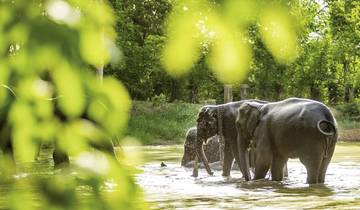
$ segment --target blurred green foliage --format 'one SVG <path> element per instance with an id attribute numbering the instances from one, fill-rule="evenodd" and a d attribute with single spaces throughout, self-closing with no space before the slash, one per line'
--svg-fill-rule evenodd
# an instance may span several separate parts
<path id="1" fill-rule="evenodd" d="M 242 81 L 234 83 L 234 99 L 239 100 L 239 83 L 247 83 L 250 87 L 248 97 L 270 100 L 277 100 L 292 96 L 311 98 L 333 104 L 348 102 L 360 97 L 360 93 L 359 24 L 360 20 L 359 13 L 360 6 L 358 1 L 344 0 L 328 0 L 320 1 L 308 0 L 292 1 L 204 0 L 199 1 L 183 0 L 172 1 L 168 0 L 149 0 L 145 1 L 131 0 L 126 1 L 111 0 L 116 16 L 117 43 L 123 50 L 123 60 L 115 65 L 108 66 L 105 72 L 114 75 L 123 81 L 133 99 L 148 100 L 155 95 L 164 94 L 169 101 L 199 102 L 205 99 L 213 98 L 222 103 L 222 84 L 217 81 L 218 78 L 225 82 Z M 166 68 L 173 75 L 177 76 L 176 80 L 162 71 Z M 198 24 L 193 26 L 194 20 Z M 238 49 L 243 49 L 243 53 Z"/>
<path id="2" fill-rule="evenodd" d="M 125 87 L 113 78 L 104 78 L 102 85 L 94 74 L 94 69 L 113 60 L 117 60 L 120 53 L 114 42 L 115 33 L 113 29 L 114 15 L 111 8 L 101 0 L 38 0 L 34 1 L 20 0 L 6 0 L 0 2 L 0 130 L 0 146 L 5 151 L 1 163 L 0 180 L 10 185 L 9 200 L 8 206 L 0 208 L 18 209 L 145 209 L 142 192 L 139 187 L 135 184 L 133 170 L 118 154 L 119 160 L 109 154 L 101 152 L 93 153 L 92 145 L 110 141 L 114 137 L 121 137 L 128 120 L 131 103 L 130 98 Z M 27 178 L 19 177 L 15 179 L 11 176 L 15 170 L 11 160 L 11 153 L 6 153 L 8 145 L 12 144 L 17 162 L 33 161 L 38 147 L 43 142 L 55 142 L 63 152 L 71 155 L 75 159 L 71 173 L 56 173 L 50 177 L 34 176 Z M 79 187 L 88 188 L 92 199 L 83 203 L 84 195 L 78 192 Z M 34 201 L 33 196 L 41 197 Z"/>

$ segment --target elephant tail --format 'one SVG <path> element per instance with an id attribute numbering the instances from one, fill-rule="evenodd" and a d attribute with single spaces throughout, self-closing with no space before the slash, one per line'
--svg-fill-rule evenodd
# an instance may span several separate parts
<path id="1" fill-rule="evenodd" d="M 317 123 L 317 128 L 321 134 L 322 133 L 325 137 L 325 144 L 324 153 L 324 157 L 328 157 L 330 152 L 330 148 L 331 148 L 335 145 L 336 139 L 337 130 L 335 125 L 331 121 L 325 120 L 319 120 Z M 335 138 L 335 142 L 334 140 Z"/>
<path id="2" fill-rule="evenodd" d="M 328 136 L 334 136 L 337 132 L 336 126 L 331 121 L 325 120 L 319 120 L 317 123 L 317 128 L 323 135 Z"/>

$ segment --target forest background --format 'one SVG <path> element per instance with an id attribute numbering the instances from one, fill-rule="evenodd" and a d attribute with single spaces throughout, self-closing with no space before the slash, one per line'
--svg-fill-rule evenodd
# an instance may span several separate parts
<path id="1" fill-rule="evenodd" d="M 291 62 L 278 62 L 262 39 L 259 23 L 254 21 L 247 29 L 246 34 L 253 52 L 249 71 L 244 81 L 233 84 L 233 100 L 241 100 L 240 87 L 247 87 L 247 98 L 255 98 L 272 101 L 280 100 L 289 97 L 302 97 L 321 101 L 331 106 L 336 116 L 341 130 L 358 128 L 360 119 L 360 61 L 359 57 L 360 47 L 360 2 L 348 0 L 328 0 L 320 1 L 308 0 L 296 1 L 292 0 L 286 3 L 291 15 L 295 17 L 293 25 L 298 36 L 297 57 Z M 197 111 L 200 106 L 209 102 L 223 103 L 223 85 L 209 67 L 207 57 L 209 53 L 206 47 L 202 49 L 200 59 L 192 65 L 192 71 L 180 77 L 173 77 L 167 74 L 162 63 L 162 54 L 167 38 L 166 27 L 169 15 L 174 4 L 173 0 L 149 0 L 145 1 L 127 0 L 111 0 L 111 5 L 114 9 L 116 18 L 117 44 L 122 52 L 122 60 L 116 64 L 111 64 L 105 67 L 105 74 L 114 76 L 123 82 L 135 102 L 129 124 L 128 134 L 136 137 L 145 144 L 174 143 L 174 139 L 180 144 L 188 127 L 194 126 Z M 357 139 L 358 133 L 356 129 L 340 137 L 347 139 Z M 221 5 L 223 1 L 210 1 L 213 7 Z M 165 123 L 167 126 L 157 126 Z M 148 101 L 149 103 L 138 101 Z"/>

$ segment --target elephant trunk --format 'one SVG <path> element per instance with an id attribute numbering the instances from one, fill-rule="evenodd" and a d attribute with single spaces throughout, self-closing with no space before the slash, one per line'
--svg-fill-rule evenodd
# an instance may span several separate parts
<path id="1" fill-rule="evenodd" d="M 247 181 L 251 180 L 251 176 L 249 170 L 249 163 L 248 156 L 249 158 L 249 153 L 247 149 L 247 145 L 245 145 L 244 141 L 241 140 L 241 137 L 238 136 L 238 138 L 239 154 L 236 155 L 239 155 L 239 167 L 246 181 Z"/>
<path id="2" fill-rule="evenodd" d="M 213 175 L 213 173 L 210 168 L 208 161 L 205 154 L 203 146 L 203 142 L 204 142 L 202 138 L 200 138 L 196 140 L 196 147 L 195 152 L 196 150 L 196 155 L 201 162 L 203 162 L 206 170 L 209 175 Z M 194 167 L 194 171 L 193 174 L 196 178 L 197 174 L 196 169 L 198 167 Z"/>

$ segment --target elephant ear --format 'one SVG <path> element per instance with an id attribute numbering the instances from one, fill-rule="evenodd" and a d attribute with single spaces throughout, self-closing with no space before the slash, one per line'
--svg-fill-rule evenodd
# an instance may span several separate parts
<path id="1" fill-rule="evenodd" d="M 243 103 L 239 108 L 238 124 L 240 125 L 241 130 L 251 136 L 252 136 L 253 133 L 259 121 L 260 113 L 260 109 L 262 106 L 262 104 L 256 103 Z"/>
<path id="2" fill-rule="evenodd" d="M 201 108 L 198 115 L 197 122 L 205 121 L 213 123 L 213 122 L 217 120 L 217 115 L 216 108 L 209 106 L 205 106 Z"/>
<path id="3" fill-rule="evenodd" d="M 198 115 L 197 122 L 203 121 L 203 120 L 205 116 L 208 112 L 208 109 L 210 108 L 206 107 L 202 107 L 199 111 Z"/>

